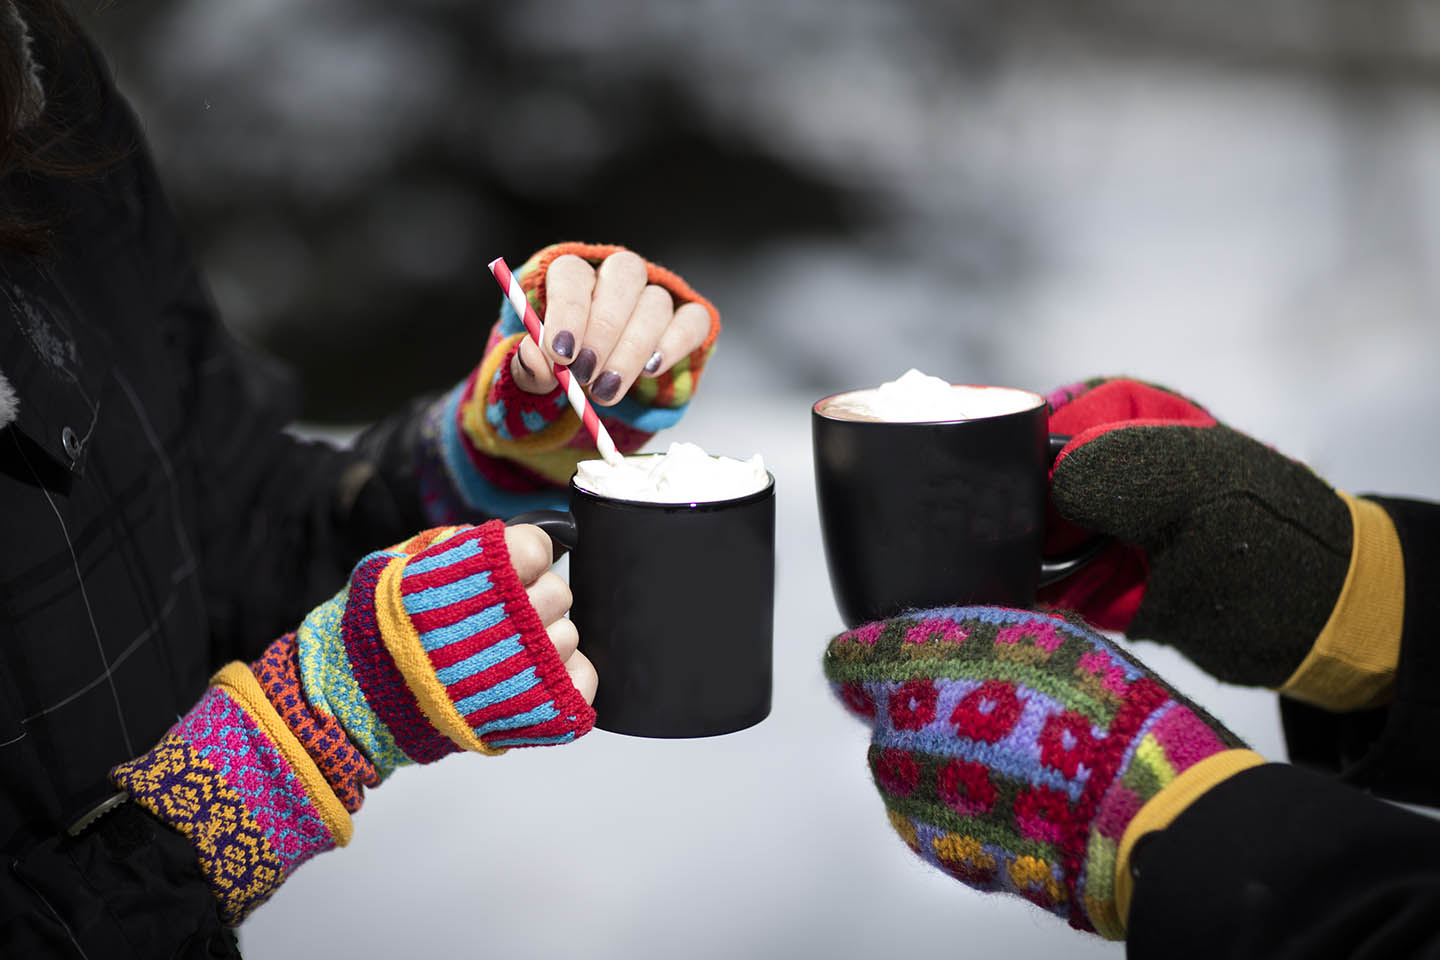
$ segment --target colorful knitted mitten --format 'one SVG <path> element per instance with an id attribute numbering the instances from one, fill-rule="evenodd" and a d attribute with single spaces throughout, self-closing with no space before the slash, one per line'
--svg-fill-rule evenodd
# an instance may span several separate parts
<path id="1" fill-rule="evenodd" d="M 558 507 L 565 500 L 561 492 L 579 461 L 597 456 L 592 443 L 560 387 L 540 396 L 520 390 L 510 375 L 510 360 L 527 331 L 511 305 L 502 298 L 500 319 L 491 332 L 484 359 L 472 374 L 429 408 L 421 434 L 417 468 L 426 515 L 434 523 L 452 523 L 484 516 L 510 516 L 527 510 Z M 711 317 L 710 331 L 702 345 L 658 377 L 639 377 L 619 403 L 603 408 L 602 420 L 622 453 L 636 452 L 656 431 L 674 425 L 684 413 L 721 329 L 718 311 L 679 277 L 658 265 L 648 263 L 649 282 L 668 290 L 677 306 L 692 302 L 703 304 Z M 545 315 L 547 270 L 556 257 L 572 253 L 597 266 L 623 246 L 563 243 L 536 252 L 515 274 L 539 318 Z"/>
<path id="2" fill-rule="evenodd" d="M 917 855 L 976 889 L 1015 892 L 1083 929 L 1120 939 L 1128 906 L 1128 875 L 1121 875 L 1135 836 L 1126 834 L 1137 814 L 1172 784 L 1191 797 L 1231 773 L 1260 762 L 1231 733 L 1102 636 L 1056 615 L 991 607 L 940 608 L 860 627 L 834 638 L 824 659 L 825 673 L 845 705 L 873 727 L 869 764 L 895 830 Z"/>
<path id="3" fill-rule="evenodd" d="M 379 785 L 399 764 L 430 762 L 460 749 L 496 755 L 508 747 L 566 743 L 592 727 L 595 715 L 575 688 L 510 562 L 499 520 L 481 526 L 431 529 L 394 548 L 369 554 L 356 567 L 345 590 L 310 613 L 297 632 L 275 641 L 255 664 L 232 663 L 219 671 L 205 695 L 151 751 L 112 770 L 111 780 L 159 818 L 190 838 L 227 922 L 237 923 L 270 895 L 305 859 L 350 840 L 350 814 L 361 806 L 364 787 Z"/>
<path id="4" fill-rule="evenodd" d="M 1345 583 L 1352 555 L 1352 513 L 1379 512 L 1380 508 L 1336 492 L 1307 467 L 1220 423 L 1194 402 L 1159 387 L 1127 379 L 1101 380 L 1066 387 L 1051 395 L 1051 431 L 1073 436 L 1056 461 L 1051 480 L 1052 507 L 1070 524 L 1054 523 L 1048 549 L 1059 552 L 1085 534 L 1073 525 L 1115 536 L 1116 544 L 1078 573 L 1041 593 L 1045 605 L 1076 610 L 1098 626 L 1173 645 L 1214 676 L 1233 683 L 1279 687 L 1296 671 L 1330 618 Z"/>

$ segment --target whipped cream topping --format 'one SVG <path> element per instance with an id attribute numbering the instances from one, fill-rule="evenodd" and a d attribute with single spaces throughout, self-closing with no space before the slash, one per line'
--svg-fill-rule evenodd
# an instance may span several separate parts
<path id="1" fill-rule="evenodd" d="M 759 453 L 745 460 L 710 455 L 696 443 L 671 443 L 665 454 L 629 456 L 616 467 L 600 459 L 583 461 L 578 465 L 575 484 L 585 491 L 608 498 L 663 503 L 715 502 L 743 497 L 763 489 L 771 482 Z"/>
<path id="2" fill-rule="evenodd" d="M 936 422 L 975 419 L 1012 413 L 1037 406 L 1038 398 L 1030 392 L 1006 387 L 955 385 L 912 368 L 895 380 L 884 383 L 875 388 L 854 391 L 835 397 L 822 411 L 831 415 L 896 422 Z"/>

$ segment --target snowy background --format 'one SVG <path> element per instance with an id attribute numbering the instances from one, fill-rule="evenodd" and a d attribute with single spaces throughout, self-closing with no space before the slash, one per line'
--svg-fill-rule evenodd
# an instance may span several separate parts
<path id="1" fill-rule="evenodd" d="M 345 433 L 416 392 L 453 383 L 474 361 L 498 300 L 482 264 L 500 254 L 513 263 L 555 238 L 623 242 L 681 272 L 720 306 L 727 328 L 699 398 L 677 435 L 734 456 L 762 452 L 777 478 L 780 511 L 775 713 L 758 728 L 712 741 L 654 742 L 597 733 L 571 747 L 403 771 L 367 800 L 351 847 L 308 864 L 243 930 L 249 956 L 737 957 L 1120 956 L 1019 901 L 975 894 L 917 862 L 891 834 L 864 767 L 864 731 L 827 698 L 817 658 L 839 623 L 825 581 L 809 461 L 808 403 L 826 393 L 892 378 L 913 364 L 948 379 L 1045 389 L 1098 373 L 1128 372 L 1187 391 L 1227 421 L 1309 462 L 1340 488 L 1440 498 L 1440 455 L 1428 428 L 1440 391 L 1440 9 L 1418 3 L 893 0 L 541 0 L 504 6 L 467 0 L 130 0 L 86 15 L 139 113 L 231 327 L 296 371 L 310 428 Z M 1272 696 L 1216 685 L 1168 651 L 1140 644 L 1139 655 L 1272 758 L 1284 757 Z"/>

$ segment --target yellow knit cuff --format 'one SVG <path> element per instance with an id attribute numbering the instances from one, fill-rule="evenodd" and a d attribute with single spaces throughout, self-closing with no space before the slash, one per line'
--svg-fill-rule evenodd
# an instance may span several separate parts
<path id="1" fill-rule="evenodd" d="M 1212 755 L 1186 769 L 1142 806 L 1129 823 L 1121 839 L 1117 855 L 1115 882 L 1116 900 L 1120 918 L 1128 924 L 1128 915 L 1133 889 L 1133 880 L 1129 867 L 1130 856 L 1136 843 L 1142 835 L 1166 828 L 1198 798 L 1219 783 L 1243 771 L 1267 762 L 1262 756 L 1247 749 L 1231 749 Z"/>
<path id="2" fill-rule="evenodd" d="M 1354 532 L 1351 562 L 1337 603 L 1311 650 L 1290 678 L 1278 689 L 1281 694 L 1333 711 L 1351 711 L 1384 704 L 1392 697 L 1404 623 L 1405 592 L 1403 551 L 1393 523 L 1381 505 L 1337 491 L 1350 510 Z"/>
<path id="3" fill-rule="evenodd" d="M 228 695 L 239 704 L 279 750 L 304 787 L 338 847 L 347 845 L 353 833 L 353 825 L 349 814 L 326 780 L 313 759 L 278 713 L 247 665 L 237 661 L 224 666 L 211 680 L 212 685 L 223 688 Z"/>
<path id="4" fill-rule="evenodd" d="M 414 627 L 404 609 L 400 589 L 405 560 L 396 557 L 383 569 L 375 589 L 376 614 L 384 644 L 404 678 L 407 685 L 430 724 L 463 749 L 490 755 L 506 753 L 505 748 L 493 748 L 484 743 L 471 729 L 454 705 L 434 669 Z"/>

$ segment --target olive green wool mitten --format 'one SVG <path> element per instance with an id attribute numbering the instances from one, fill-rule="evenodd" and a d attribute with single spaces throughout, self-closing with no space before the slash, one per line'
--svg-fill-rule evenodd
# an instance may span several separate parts
<path id="1" fill-rule="evenodd" d="M 1051 431 L 1072 436 L 1058 456 L 1051 475 L 1052 525 L 1046 550 L 1058 553 L 1098 530 L 1116 541 L 1081 571 L 1041 592 L 1043 605 L 1075 610 L 1099 627 L 1175 646 L 1202 669 L 1227 682 L 1273 687 L 1331 709 L 1354 709 L 1382 702 L 1391 690 L 1403 617 L 1403 561 L 1393 524 L 1381 505 L 1334 490 L 1310 468 L 1221 423 L 1198 404 L 1169 390 L 1131 379 L 1097 379 L 1063 388 L 1050 395 Z"/>

